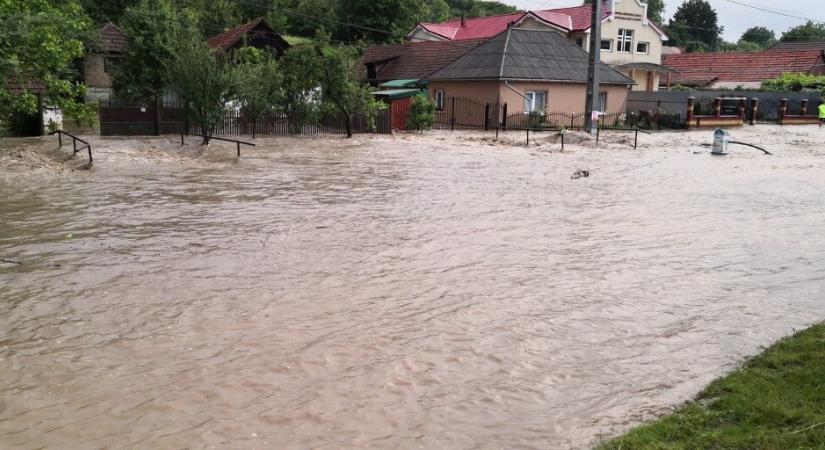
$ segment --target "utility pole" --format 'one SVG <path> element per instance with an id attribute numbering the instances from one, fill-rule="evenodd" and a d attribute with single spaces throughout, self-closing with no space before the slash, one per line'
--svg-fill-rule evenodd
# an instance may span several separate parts
<path id="1" fill-rule="evenodd" d="M 593 114 L 599 107 L 599 83 L 597 65 L 600 61 L 601 33 L 601 14 L 602 0 L 592 0 L 592 13 L 590 33 L 589 63 L 585 118 L 585 130 L 592 134 L 597 133 L 598 121 L 598 117 Z"/>

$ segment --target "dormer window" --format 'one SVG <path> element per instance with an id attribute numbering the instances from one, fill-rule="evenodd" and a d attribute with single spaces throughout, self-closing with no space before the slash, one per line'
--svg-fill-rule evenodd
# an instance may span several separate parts
<path id="1" fill-rule="evenodd" d="M 637 45 L 636 49 L 636 53 L 641 54 L 648 54 L 649 52 L 649 43 L 647 42 L 638 42 Z"/>
<path id="2" fill-rule="evenodd" d="M 633 53 L 633 30 L 627 29 L 619 29 L 617 43 L 617 51 L 625 53 Z"/>

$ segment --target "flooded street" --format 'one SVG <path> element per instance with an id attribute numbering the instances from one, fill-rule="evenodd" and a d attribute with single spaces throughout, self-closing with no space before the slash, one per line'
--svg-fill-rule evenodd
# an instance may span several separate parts
<path id="1" fill-rule="evenodd" d="M 94 171 L 45 175 L 0 177 L 0 260 L 0 278 L 0 448 L 327 448 L 584 449 L 692 397 L 705 385 L 769 343 L 797 329 L 825 319 L 825 152 L 780 148 L 772 158 L 741 148 L 728 157 L 712 157 L 700 147 L 593 150 L 552 153 L 526 148 L 498 148 L 481 142 L 359 136 L 354 139 L 269 139 L 234 161 L 232 146 L 209 149 L 217 157 L 189 160 L 128 148 L 127 141 L 97 139 Z M 590 170 L 589 178 L 570 179 L 577 168 Z"/>

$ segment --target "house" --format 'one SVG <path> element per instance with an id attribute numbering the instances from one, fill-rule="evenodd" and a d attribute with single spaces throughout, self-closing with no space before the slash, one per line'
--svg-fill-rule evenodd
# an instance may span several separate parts
<path id="1" fill-rule="evenodd" d="M 759 89 L 763 81 L 776 78 L 786 73 L 824 74 L 825 70 L 823 63 L 823 50 L 813 50 L 717 53 L 697 53 L 664 55 L 662 63 L 676 71 L 662 79 L 662 87 L 679 85 L 698 88 L 721 89 L 734 89 L 738 88 Z"/>
<path id="2" fill-rule="evenodd" d="M 251 46 L 260 49 L 267 49 L 274 50 L 279 58 L 290 46 L 286 40 L 271 28 L 261 16 L 247 23 L 223 32 L 208 39 L 207 43 L 210 48 L 226 52 L 238 49 L 245 46 Z"/>
<path id="3" fill-rule="evenodd" d="M 437 110 L 442 111 L 448 108 L 446 99 L 453 97 L 467 97 L 479 102 L 508 106 L 508 113 L 551 112 L 581 113 L 585 111 L 588 64 L 587 52 L 562 34 L 552 31 L 527 29 L 511 27 L 428 76 L 430 94 L 436 101 Z M 599 110 L 610 113 L 624 112 L 628 91 L 635 81 L 601 62 L 598 67 L 601 90 Z"/>
<path id="4" fill-rule="evenodd" d="M 420 80 L 463 55 L 485 41 L 480 38 L 460 41 L 426 41 L 401 44 L 378 45 L 367 48 L 361 59 L 365 71 L 361 73 L 361 79 L 375 86 L 388 83 L 394 80 Z M 390 86 L 394 87 L 407 87 L 405 86 Z"/>
<path id="5" fill-rule="evenodd" d="M 113 82 L 112 78 L 113 70 L 122 56 L 127 43 L 127 38 L 120 28 L 111 23 L 107 23 L 98 30 L 99 38 L 98 42 L 90 48 L 83 62 L 83 78 L 88 90 L 85 99 L 87 103 L 109 100 L 113 93 Z"/>
<path id="6" fill-rule="evenodd" d="M 601 59 L 636 81 L 633 90 L 658 91 L 660 75 L 669 71 L 660 64 L 662 52 L 662 43 L 669 40 L 661 27 L 647 17 L 647 4 L 639 0 L 610 0 L 605 2 L 602 14 L 601 47 Z M 592 9 L 591 4 L 577 7 L 520 12 L 494 16 L 466 19 L 456 19 L 441 23 L 418 23 L 408 35 L 411 41 L 460 41 L 470 39 L 488 39 L 504 31 L 509 27 L 520 29 L 547 30 L 559 33 L 588 51 Z"/>

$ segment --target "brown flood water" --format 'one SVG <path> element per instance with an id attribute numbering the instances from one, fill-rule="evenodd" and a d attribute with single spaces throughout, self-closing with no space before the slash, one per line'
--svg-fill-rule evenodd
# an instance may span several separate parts
<path id="1" fill-rule="evenodd" d="M 145 157 L 114 140 L 99 146 L 94 172 L 67 175 L 0 178 L 0 257 L 24 264 L 0 264 L 0 448 L 450 448 L 585 448 L 694 395 L 704 384 L 779 337 L 825 317 L 825 155 L 799 151 L 768 157 L 746 151 L 723 158 L 692 154 L 699 148 L 593 151 L 557 154 L 430 141 L 359 138 L 352 142 L 331 139 L 271 140 L 240 160 L 192 161 Z M 590 178 L 570 180 L 577 168 L 589 169 Z"/>

